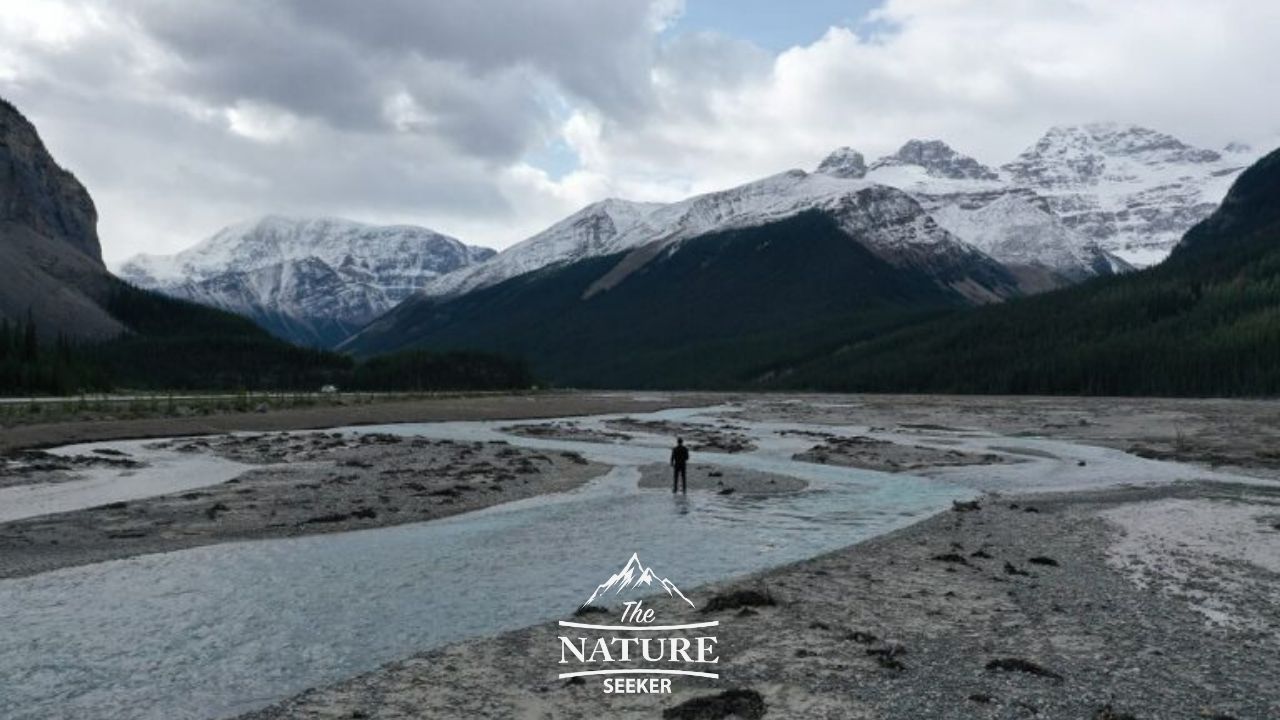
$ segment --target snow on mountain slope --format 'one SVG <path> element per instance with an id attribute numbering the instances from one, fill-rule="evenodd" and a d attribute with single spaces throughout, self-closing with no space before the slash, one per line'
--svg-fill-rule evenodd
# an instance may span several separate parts
<path id="1" fill-rule="evenodd" d="M 1030 190 L 1009 185 L 993 170 L 939 141 L 911 140 L 894 154 L 876 161 L 867 172 L 866 179 L 902 189 L 912 194 L 940 225 L 959 238 L 1016 271 L 1036 270 L 1030 274 L 1022 274 L 1026 291 L 1039 291 L 1133 268 L 1067 227 L 1052 211 L 1045 200 Z"/>
<path id="2" fill-rule="evenodd" d="M 120 264 L 118 275 L 137 285 L 260 319 L 275 318 L 269 329 L 289 340 L 314 345 L 335 344 L 356 328 L 396 305 L 434 277 L 487 260 L 494 251 L 465 245 L 453 238 L 415 226 L 373 226 L 340 219 L 312 219 L 271 216 L 229 227 L 193 247 L 171 256 L 139 255 Z M 295 326 L 301 329 L 296 334 L 286 329 Z"/>
<path id="3" fill-rule="evenodd" d="M 1253 159 L 1254 151 L 1236 143 L 1222 153 L 1196 148 L 1168 135 L 1142 127 L 1114 124 L 1056 127 L 998 173 L 936 141 L 911 141 L 895 154 L 871 164 L 867 179 L 901 188 L 915 195 L 945 228 L 1006 264 L 1050 268 L 1071 283 L 1092 275 L 1119 272 L 1161 261 L 1181 236 L 1216 207 L 1239 171 Z"/>
<path id="4" fill-rule="evenodd" d="M 1142 127 L 1109 123 L 1053 127 L 1034 145 L 1001 169 L 1011 185 L 1030 188 L 1047 199 L 1053 212 L 1084 237 L 1137 266 L 1150 265 L 1163 259 L 1186 231 L 1213 211 L 1223 198 L 1234 179 L 1257 155 L 1244 146 L 1235 146 L 1226 154 L 1194 147 L 1164 133 Z"/>
<path id="5" fill-rule="evenodd" d="M 640 223 L 662 204 L 633 202 L 617 199 L 607 199 L 589 205 L 539 233 L 505 250 L 483 263 L 444 275 L 424 284 L 422 292 L 431 296 L 458 295 L 551 265 L 614 253 L 624 248 L 617 245 L 618 236 Z"/>
<path id="6" fill-rule="evenodd" d="M 910 168 L 922 170 L 928 177 L 948 180 L 971 181 L 998 181 L 999 177 L 996 172 L 968 156 L 959 153 L 942 141 L 913 139 L 905 143 L 896 153 L 881 158 L 870 166 L 869 173 L 874 175 L 876 171 L 897 168 Z"/>
<path id="7" fill-rule="evenodd" d="M 440 297 L 459 295 L 546 266 L 652 246 L 673 248 L 681 241 L 714 232 L 759 226 L 812 210 L 826 212 L 836 219 L 844 230 L 885 260 L 898 265 L 968 262 L 991 263 L 989 258 L 942 230 L 907 193 L 864 180 L 792 170 L 723 191 L 708 193 L 670 204 L 638 203 L 610 200 L 590 206 L 478 266 L 436 279 L 423 288 L 424 295 Z M 981 301 L 995 299 L 984 291 L 975 291 Z"/>
<path id="8" fill-rule="evenodd" d="M 963 198 L 973 204 L 969 208 L 955 196 L 928 198 L 922 202 L 941 226 L 1011 268 L 1036 267 L 1052 271 L 1072 284 L 1100 275 L 1108 275 L 1131 271 L 1132 265 L 1104 250 L 1095 243 L 1084 239 L 1055 216 L 1042 198 L 1029 191 L 1010 190 L 991 193 L 988 203 L 978 199 L 979 193 Z"/>
<path id="9" fill-rule="evenodd" d="M 713 232 L 759 225 L 810 209 L 834 212 L 856 194 L 878 184 L 903 190 L 920 203 L 948 233 L 916 231 L 891 230 L 872 241 L 888 254 L 889 246 L 911 247 L 916 258 L 921 248 L 943 237 L 980 250 L 1009 265 L 1041 268 L 1058 279 L 1038 289 L 1132 269 L 1162 258 L 1179 236 L 1216 206 L 1251 151 L 1241 146 L 1225 155 L 1192 147 L 1160 133 L 1132 126 L 1092 125 L 1078 128 L 1056 128 L 1014 162 L 997 171 L 937 140 L 914 140 L 868 166 L 863 155 L 850 147 L 839 148 L 822 161 L 813 175 L 793 170 L 733 188 L 668 204 L 631 202 L 615 199 L 595 203 L 485 262 L 425 283 L 423 293 L 432 297 L 454 296 L 544 267 Z M 881 197 L 884 209 L 893 206 L 893 198 Z"/>

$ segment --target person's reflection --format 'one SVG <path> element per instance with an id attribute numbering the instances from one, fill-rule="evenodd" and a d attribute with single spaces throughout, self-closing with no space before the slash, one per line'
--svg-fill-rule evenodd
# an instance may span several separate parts
<path id="1" fill-rule="evenodd" d="M 690 505 L 688 497 L 686 494 L 679 494 L 673 495 L 674 507 L 677 515 L 687 515 L 690 511 Z"/>

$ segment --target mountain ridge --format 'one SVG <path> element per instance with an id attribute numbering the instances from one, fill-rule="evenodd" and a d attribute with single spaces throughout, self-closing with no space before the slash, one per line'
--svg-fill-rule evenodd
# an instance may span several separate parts
<path id="1" fill-rule="evenodd" d="M 1001 305 L 945 314 L 934 320 L 906 325 L 876 337 L 853 337 L 802 360 L 777 365 L 757 377 L 757 388 L 854 392 L 904 392 L 1190 396 L 1272 396 L 1280 390 L 1280 234 L 1280 153 L 1277 149 L 1241 173 L 1222 202 L 1213 213 L 1187 232 L 1165 262 L 1138 272 L 1106 278 Z"/>
<path id="2" fill-rule="evenodd" d="M 226 227 L 191 248 L 169 256 L 139 255 L 120 263 L 119 276 L 142 287 L 249 316 L 283 339 L 315 347 L 332 347 L 374 318 L 398 304 L 436 276 L 489 259 L 494 253 L 491 249 L 468 246 L 453 238 L 419 226 L 401 225 L 378 226 L 339 218 L 268 215 Z"/>

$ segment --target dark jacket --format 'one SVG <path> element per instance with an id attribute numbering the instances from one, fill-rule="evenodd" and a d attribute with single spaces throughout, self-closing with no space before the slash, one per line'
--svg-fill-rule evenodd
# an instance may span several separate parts
<path id="1" fill-rule="evenodd" d="M 686 446 L 679 445 L 672 449 L 671 458 L 671 464 L 677 466 L 682 466 L 686 464 L 689 458 L 689 451 Z"/>

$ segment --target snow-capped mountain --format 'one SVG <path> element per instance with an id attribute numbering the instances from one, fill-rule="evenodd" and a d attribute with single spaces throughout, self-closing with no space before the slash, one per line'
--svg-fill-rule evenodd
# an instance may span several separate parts
<path id="1" fill-rule="evenodd" d="M 1224 153 L 1197 148 L 1167 134 L 1137 126 L 1108 123 L 1053 127 L 1033 146 L 1002 168 L 1003 175 L 1011 185 L 1029 188 L 1047 199 L 1053 212 L 1084 237 L 1139 267 L 1161 261 L 1189 228 L 1209 215 L 1223 198 L 1235 177 L 1257 157 L 1247 146 L 1233 144 Z"/>
<path id="2" fill-rule="evenodd" d="M 122 263 L 116 274 L 137 285 L 252 317 L 277 335 L 298 343 L 327 347 L 337 344 L 365 323 L 382 314 L 438 276 L 482 262 L 495 254 L 491 249 L 466 246 L 452 237 L 416 226 L 373 226 L 342 219 L 267 217 L 229 227 L 188 249 L 171 256 L 138 255 Z"/>
<path id="3" fill-rule="evenodd" d="M 628 590 L 637 590 L 643 592 L 661 589 L 665 591 L 669 597 L 681 599 L 692 607 L 697 607 L 668 578 L 658 576 L 650 567 L 641 564 L 638 554 L 634 553 L 619 572 L 614 574 L 604 583 L 598 586 L 582 607 L 586 607 L 599 598 L 603 598 L 607 595 L 617 596 Z"/>
<path id="4" fill-rule="evenodd" d="M 427 282 L 423 294 L 432 297 L 453 297 L 546 267 L 723 230 L 761 225 L 808 209 L 832 209 L 852 193 L 874 185 L 890 186 L 909 193 L 950 237 L 1011 267 L 1023 277 L 1025 291 L 1043 290 L 1095 276 L 1124 272 L 1162 258 L 1179 236 L 1216 206 L 1251 150 L 1236 145 L 1228 155 L 1197 149 L 1161 133 L 1134 126 L 1092 125 L 1055 129 L 1013 162 L 997 170 L 936 140 L 909 140 L 897 151 L 868 164 L 863 154 L 849 147 L 839 148 L 822 160 L 813 174 L 792 171 L 674 203 L 641 203 L 610 199 L 594 204 L 499 254 L 491 261 Z M 928 233 L 916 233 L 911 243 L 929 245 Z"/>
<path id="5" fill-rule="evenodd" d="M 662 204 L 634 202 L 611 198 L 591 204 L 539 233 L 505 250 L 486 262 L 435 279 L 425 284 L 423 293 L 433 296 L 457 295 L 551 265 L 614 253 L 624 248 L 618 242 L 618 237 L 637 225 Z"/>
<path id="6" fill-rule="evenodd" d="M 914 265 L 940 276 L 951 274 L 956 266 L 971 264 L 991 270 L 997 263 L 940 227 L 906 192 L 856 178 L 792 170 L 723 191 L 709 193 L 668 204 L 608 200 L 589 206 L 538 234 L 502 252 L 488 262 L 426 283 L 422 293 L 435 297 L 457 296 L 541 268 L 644 248 L 643 252 L 603 279 L 597 288 L 606 288 L 663 251 L 676 251 L 679 242 L 711 233 L 764 225 L 812 210 L 828 214 L 849 234 L 880 258 L 896 266 Z M 956 287 L 976 302 L 998 300 L 1002 295 L 982 286 L 959 283 Z"/>
<path id="7" fill-rule="evenodd" d="M 1050 209 L 1045 199 L 1026 189 L 923 198 L 922 203 L 941 226 L 1015 271 L 1046 270 L 1071 284 L 1095 277 L 1132 271 L 1133 267 L 1119 257 L 1104 250 L 1096 243 L 1086 240 L 1062 222 Z M 1055 278 L 1043 278 L 1042 285 L 1045 290 L 1059 283 Z M 1036 279 L 1028 276 L 1027 281 L 1034 284 Z"/>
<path id="8" fill-rule="evenodd" d="M 914 195 L 943 227 L 1007 265 L 1050 269 L 1071 283 L 1096 274 L 1120 272 L 1162 260 L 1182 234 L 1211 211 L 1223 197 L 1233 178 L 1252 159 L 1249 147 L 1234 143 L 1225 154 L 1193 147 L 1166 134 L 1137 126 L 1093 124 L 1050 129 L 1034 146 L 997 171 L 951 149 L 941 141 L 909 141 L 896 153 L 871 163 L 864 178 L 906 190 Z M 818 166 L 827 167 L 853 151 L 843 147 Z"/>
<path id="9" fill-rule="evenodd" d="M 911 193 L 941 227 L 1019 273 L 1025 291 L 1034 292 L 1078 282 L 1092 277 L 1131 270 L 1132 266 L 1068 227 L 1034 191 L 1009 184 L 996 171 L 938 141 L 911 140 L 894 154 L 875 161 L 865 175 L 866 179 L 896 187 Z M 818 168 L 833 164 L 829 156 Z M 849 153 L 843 148 L 832 155 Z"/>
<path id="10" fill-rule="evenodd" d="M 921 169 L 928 177 L 951 180 L 999 181 L 999 177 L 996 172 L 968 156 L 960 154 L 943 142 L 936 140 L 909 140 L 896 153 L 881 158 L 870 166 L 869 172 L 890 171 L 895 168 Z M 881 177 L 892 177 L 891 172 L 880 172 Z"/>

